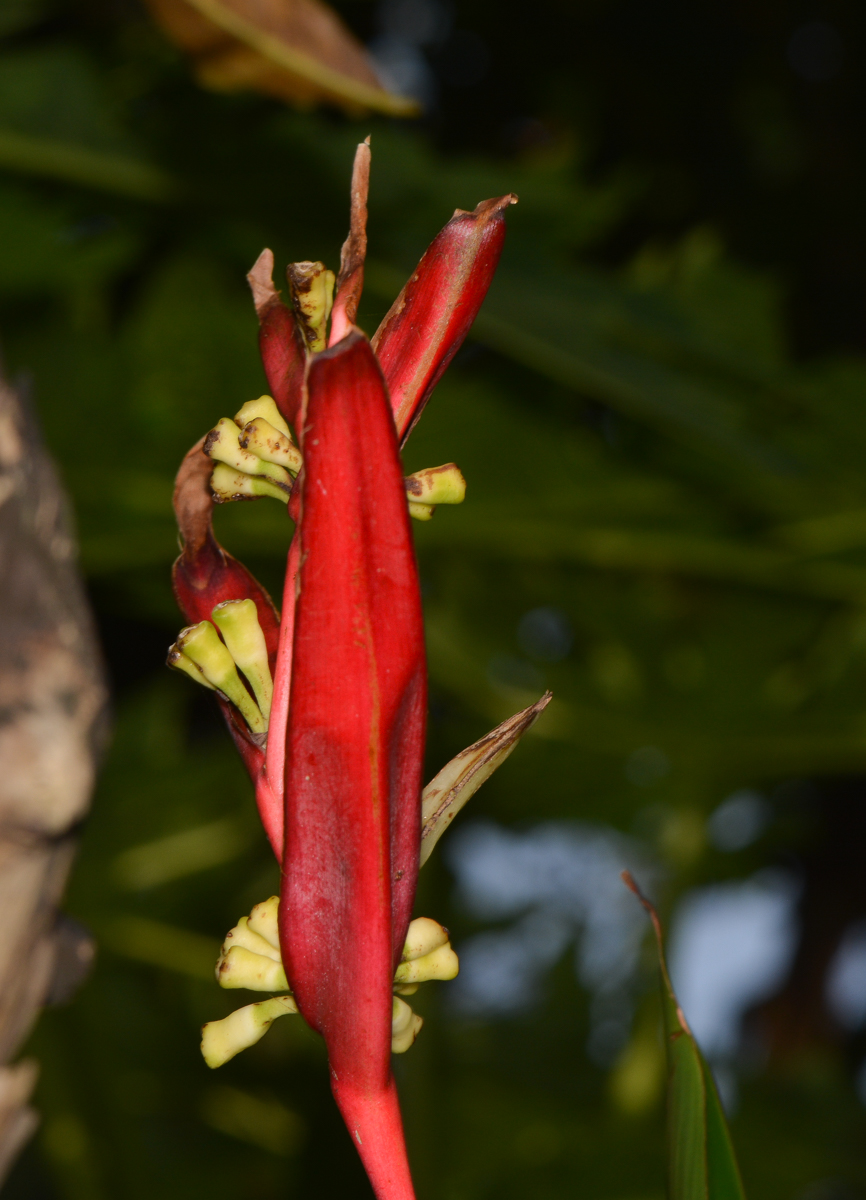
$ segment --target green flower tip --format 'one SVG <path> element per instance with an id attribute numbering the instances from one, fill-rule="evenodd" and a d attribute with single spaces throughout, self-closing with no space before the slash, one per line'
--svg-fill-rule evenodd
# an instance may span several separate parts
<path id="1" fill-rule="evenodd" d="M 263 734 L 267 732 L 273 689 L 265 638 L 260 626 L 254 600 L 230 600 L 216 606 L 212 612 L 213 623 L 206 620 L 182 630 L 168 652 L 167 662 L 170 667 L 184 672 L 196 681 L 218 692 L 237 707 L 253 734 Z M 240 674 L 239 669 L 250 685 L 252 696 Z"/>
<path id="2" fill-rule="evenodd" d="M 257 1043 L 264 1035 L 277 1017 L 297 1013 L 297 1006 L 291 995 L 283 995 L 248 1005 L 230 1014 L 227 1018 L 205 1024 L 202 1029 L 201 1051 L 207 1065 L 214 1069 L 221 1066 L 243 1050 Z"/>
<path id="3" fill-rule="evenodd" d="M 314 353 L 325 349 L 327 323 L 333 304 L 335 275 L 320 262 L 306 261 L 290 264 L 287 271 L 294 310 L 308 351 Z"/>
<path id="4" fill-rule="evenodd" d="M 252 686 L 256 701 L 266 726 L 269 719 L 273 690 L 266 643 L 259 623 L 255 602 L 250 599 L 224 601 L 212 610 L 212 619 L 222 635 L 224 642 L 235 664 Z"/>
<path id="5" fill-rule="evenodd" d="M 271 397 L 265 395 L 246 403 L 232 419 L 222 418 L 207 436 L 202 450 L 216 463 L 211 480 L 211 490 L 215 501 L 220 503 L 268 496 L 287 503 L 294 480 L 302 465 L 302 456 L 292 440 L 289 428 Z"/>

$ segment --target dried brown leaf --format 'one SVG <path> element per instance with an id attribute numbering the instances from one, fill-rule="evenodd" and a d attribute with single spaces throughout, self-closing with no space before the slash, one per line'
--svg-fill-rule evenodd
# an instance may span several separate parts
<path id="1" fill-rule="evenodd" d="M 394 95 L 383 88 L 364 49 L 329 6 L 318 0 L 145 0 L 149 8 L 170 39 L 192 56 L 200 83 L 219 91 L 252 90 L 271 95 L 303 108 L 322 102 L 334 103 L 354 115 L 370 109 L 398 116 L 412 116 L 419 110 L 414 100 Z"/>
<path id="2" fill-rule="evenodd" d="M 371 157 L 369 135 L 357 148 L 354 161 L 350 195 L 350 231 L 342 247 L 340 271 L 337 279 L 331 326 L 330 345 L 334 344 L 344 336 L 355 322 L 363 287 L 367 240 L 366 228 L 368 211 L 367 206 Z"/>
<path id="3" fill-rule="evenodd" d="M 439 839 L 465 804 L 511 753 L 522 736 L 535 722 L 552 699 L 552 692 L 546 692 L 538 701 L 509 718 L 481 739 L 463 751 L 448 763 L 424 789 L 422 797 L 422 824 L 420 865 L 424 865 Z"/>

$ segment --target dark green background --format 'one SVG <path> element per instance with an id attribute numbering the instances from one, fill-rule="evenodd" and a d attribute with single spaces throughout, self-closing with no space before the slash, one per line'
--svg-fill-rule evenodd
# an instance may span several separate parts
<path id="1" fill-rule="evenodd" d="M 549 684 L 557 696 L 542 724 L 472 804 L 474 811 L 517 826 L 563 816 L 605 822 L 643 838 L 666 870 L 665 911 L 686 888 L 780 863 L 801 872 L 814 947 L 804 947 L 805 972 L 819 975 L 845 923 L 865 913 L 861 771 L 866 771 L 866 414 L 862 10 L 853 4 L 641 4 L 609 0 L 457 1 L 450 31 L 428 54 L 439 83 L 439 105 L 416 125 L 291 112 L 268 99 L 206 94 L 135 2 L 7 0 L 0 12 L 0 329 L 7 372 L 29 388 L 75 504 L 83 564 L 115 688 L 115 731 L 67 903 L 101 943 L 96 971 L 72 1004 L 45 1014 L 32 1038 L 44 1125 L 6 1186 L 9 1198 L 91 1200 L 364 1195 L 367 1186 L 330 1099 L 321 1045 L 296 1021 L 279 1022 L 259 1046 L 212 1075 L 198 1057 L 198 1026 L 235 1006 L 209 979 L 221 934 L 278 883 L 241 767 L 205 696 L 161 665 L 180 623 L 168 582 L 176 544 L 169 506 L 174 468 L 191 442 L 264 388 L 245 273 L 265 244 L 278 260 L 339 258 L 353 143 L 373 132 L 370 263 L 360 322 L 372 332 L 426 244 L 454 209 L 509 190 L 519 192 L 502 266 L 472 340 L 457 358 L 409 444 L 408 469 L 457 460 L 469 480 L 469 499 L 416 531 L 425 591 L 432 693 L 428 773 Z M 661 1092 L 623 1109 L 624 1083 L 586 1059 L 587 1005 L 567 955 L 551 975 L 543 1003 L 519 1020 L 468 1023 L 445 1013 L 433 988 L 417 1002 L 428 1021 L 417 1046 L 397 1064 L 421 1200 L 530 1196 L 651 1200 L 664 1192 Z M 744 1066 L 733 1128 L 749 1195 L 774 1200 L 840 1200 L 866 1191 L 865 1117 L 851 1082 L 864 1039 L 844 1039 L 800 993 L 805 1034 L 792 1049 L 765 1016 L 764 1045 Z M 277 595 L 289 529 L 278 505 L 264 501 L 219 512 L 218 534 Z M 732 856 L 709 848 L 703 820 L 734 787 L 760 786 L 776 816 L 758 844 Z M 563 662 L 530 661 L 516 637 L 520 616 L 544 604 L 568 614 L 575 646 Z M 435 855 L 422 880 L 418 909 L 448 923 L 458 944 L 477 927 L 455 906 L 445 865 Z M 805 79 L 785 53 L 796 30 L 817 19 L 835 28 L 842 51 Z M 633 1045 L 656 1063 L 654 976 L 649 959 Z M 642 787 L 623 770 L 634 750 L 652 744 L 669 758 L 670 774 Z M 347 0 L 336 7 L 365 40 L 377 32 L 374 4 Z M 453 66 L 474 45 L 475 76 Z"/>

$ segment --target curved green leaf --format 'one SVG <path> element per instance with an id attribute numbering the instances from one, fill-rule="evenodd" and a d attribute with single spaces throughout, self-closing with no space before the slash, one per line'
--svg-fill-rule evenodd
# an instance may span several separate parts
<path id="1" fill-rule="evenodd" d="M 639 899 L 651 918 L 657 941 L 660 968 L 668 1077 L 667 1159 L 670 1200 L 746 1200 L 732 1142 L 712 1073 L 697 1044 L 677 1000 L 667 969 L 660 921 L 654 907 L 643 895 L 628 872 L 623 872 L 623 880 Z"/>
<path id="2" fill-rule="evenodd" d="M 4 52 L 0 60 L 0 170 L 50 178 L 150 201 L 165 202 L 179 194 L 177 184 L 159 166 L 149 161 L 113 111 L 106 89 L 88 58 L 70 46 L 58 45 Z"/>

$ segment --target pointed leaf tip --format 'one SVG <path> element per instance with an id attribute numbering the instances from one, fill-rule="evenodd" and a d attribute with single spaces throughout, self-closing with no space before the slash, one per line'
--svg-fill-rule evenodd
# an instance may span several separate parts
<path id="1" fill-rule="evenodd" d="M 387 381 L 401 444 L 405 442 L 435 386 L 468 333 L 492 281 L 503 248 L 505 233 L 504 211 L 518 200 L 510 194 L 480 202 L 472 213 L 458 209 L 430 245 L 410 278 L 373 337 L 373 345 Z"/>
<path id="2" fill-rule="evenodd" d="M 422 824 L 420 858 L 421 867 L 427 861 L 440 838 L 466 803 L 511 753 L 520 739 L 535 722 L 552 699 L 552 693 L 548 691 L 536 702 L 508 719 L 478 741 L 460 753 L 443 768 L 425 788 L 422 797 Z"/>
<path id="3" fill-rule="evenodd" d="M 248 0 L 145 0 L 148 7 L 169 38 L 192 56 L 201 85 L 223 91 L 250 90 L 277 97 L 305 110 L 319 101 L 338 105 L 353 116 L 360 110 L 373 110 L 404 117 L 417 115 L 420 107 L 415 100 L 389 92 L 383 86 L 365 50 L 330 6 L 318 0 L 295 0 L 261 4 Z"/>
<path id="4" fill-rule="evenodd" d="M 367 236 L 368 198 L 371 160 L 370 135 L 356 147 L 350 192 L 350 231 L 341 251 L 340 271 L 337 280 L 331 323 L 330 345 L 334 345 L 345 337 L 355 322 L 362 292 L 367 245 Z"/>
<path id="5" fill-rule="evenodd" d="M 280 296 L 273 283 L 274 258 L 273 253 L 270 249 L 266 248 L 261 253 L 246 277 L 252 292 L 256 313 L 260 320 L 264 312 L 273 304 L 279 302 Z"/>
<path id="6" fill-rule="evenodd" d="M 622 871 L 622 878 L 627 887 L 634 893 L 650 916 L 656 936 L 661 980 L 666 1052 L 668 1066 L 667 1131 L 669 1191 L 671 1200 L 746 1200 L 730 1132 L 711 1071 L 698 1046 L 679 1005 L 670 980 L 665 957 L 662 928 L 656 909 L 639 888 L 630 872 Z"/>

